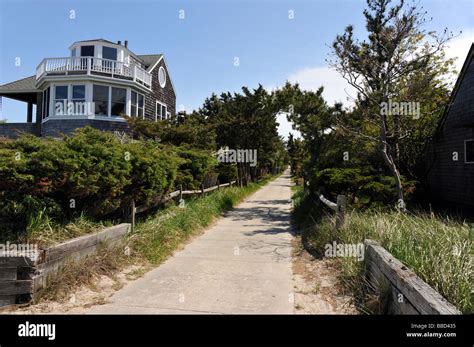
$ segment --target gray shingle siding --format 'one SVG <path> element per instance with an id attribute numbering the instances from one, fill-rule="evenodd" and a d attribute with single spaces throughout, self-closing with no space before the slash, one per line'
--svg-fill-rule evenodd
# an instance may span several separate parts
<path id="1" fill-rule="evenodd" d="M 444 123 L 439 133 L 435 138 L 429 150 L 428 155 L 431 168 L 428 175 L 428 180 L 432 197 L 435 199 L 456 204 L 456 206 L 461 205 L 474 207 L 474 164 L 465 163 L 465 140 L 474 139 L 474 61 L 471 59 L 459 85 L 450 107 L 447 111 Z M 453 152 L 458 152 L 458 161 L 453 161 Z"/>
<path id="2" fill-rule="evenodd" d="M 126 122 L 117 121 L 119 122 L 110 121 L 87 119 L 73 119 L 71 120 L 50 120 L 42 124 L 41 132 L 41 136 L 58 137 L 62 134 L 69 135 L 76 129 L 88 126 L 104 131 L 122 131 L 126 132 L 129 130 Z"/>
<path id="3" fill-rule="evenodd" d="M 156 114 L 156 100 L 166 104 L 168 108 L 168 112 L 170 112 L 172 116 L 176 114 L 176 96 L 172 86 L 168 70 L 164 62 L 163 58 L 152 71 L 152 92 L 145 96 L 145 118 L 154 121 Z M 165 69 L 166 73 L 166 84 L 164 88 L 161 87 L 159 83 L 158 74 L 159 69 L 162 65 Z"/>

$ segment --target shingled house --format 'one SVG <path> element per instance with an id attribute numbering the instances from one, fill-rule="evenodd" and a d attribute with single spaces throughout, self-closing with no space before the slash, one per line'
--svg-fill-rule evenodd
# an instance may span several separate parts
<path id="1" fill-rule="evenodd" d="M 451 98 L 439 125 L 428 154 L 430 159 L 428 181 L 433 199 L 448 202 L 457 207 L 474 207 L 474 64 L 473 60 L 474 50 L 474 44 L 472 44 L 452 93 Z"/>
<path id="2" fill-rule="evenodd" d="M 35 75 L 0 86 L 0 96 L 22 101 L 27 103 L 26 123 L 0 123 L 0 136 L 14 137 L 21 133 L 30 133 L 40 136 L 56 136 L 61 133 L 70 134 L 74 129 L 88 125 L 102 130 L 121 131 L 128 129 L 123 115 L 138 117 L 155 121 L 168 119 L 176 113 L 176 95 L 163 54 L 137 55 L 129 50 L 127 41 L 115 43 L 104 39 L 96 39 L 75 42 L 69 48 L 69 57 L 43 59 L 38 66 Z M 36 105 L 36 117 L 33 123 L 33 105 Z"/>

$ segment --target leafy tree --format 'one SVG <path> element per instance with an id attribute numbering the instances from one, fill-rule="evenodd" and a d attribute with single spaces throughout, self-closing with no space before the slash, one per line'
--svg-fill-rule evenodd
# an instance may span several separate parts
<path id="1" fill-rule="evenodd" d="M 333 54 L 335 60 L 330 63 L 357 91 L 357 106 L 361 112 L 364 125 L 355 129 L 349 127 L 343 119 L 339 119 L 339 126 L 358 135 L 377 142 L 384 161 L 390 170 L 396 182 L 399 207 L 404 211 L 405 205 L 401 175 L 397 159 L 401 141 L 407 134 L 402 133 L 402 125 L 405 120 L 398 114 L 388 114 L 382 111 L 382 105 L 388 104 L 390 100 L 398 100 L 399 94 L 399 87 L 403 82 L 421 71 L 425 71 L 430 62 L 443 50 L 444 45 L 451 36 L 446 31 L 440 36 L 432 32 L 426 33 L 422 28 L 425 22 L 425 13 L 421 13 L 416 5 L 406 6 L 404 0 L 399 1 L 396 5 L 390 7 L 391 0 L 367 0 L 367 8 L 364 12 L 368 34 L 368 39 L 361 42 L 354 38 L 352 26 L 348 26 L 343 34 L 338 36 L 333 44 Z M 430 37 L 431 41 L 426 40 L 426 36 Z"/>

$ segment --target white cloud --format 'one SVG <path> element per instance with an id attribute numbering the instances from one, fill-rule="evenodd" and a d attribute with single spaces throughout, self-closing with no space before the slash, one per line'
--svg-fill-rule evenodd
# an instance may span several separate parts
<path id="1" fill-rule="evenodd" d="M 292 83 L 298 83 L 302 89 L 316 91 L 322 86 L 324 87 L 323 96 L 327 102 L 331 105 L 335 102 L 341 102 L 346 105 L 354 103 L 352 99 L 356 97 L 356 93 L 353 87 L 348 84 L 346 80 L 342 78 L 338 72 L 327 67 L 316 67 L 312 68 L 305 68 L 289 75 L 288 81 Z"/>
<path id="2" fill-rule="evenodd" d="M 469 51 L 470 47 L 474 41 L 474 29 L 470 29 L 464 31 L 458 36 L 449 42 L 445 50 L 447 58 L 457 58 L 455 62 L 456 69 L 459 73 L 460 71 Z"/>

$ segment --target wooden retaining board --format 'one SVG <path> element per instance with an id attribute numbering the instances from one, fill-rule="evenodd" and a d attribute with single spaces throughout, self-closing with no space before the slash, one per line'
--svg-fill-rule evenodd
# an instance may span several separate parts
<path id="1" fill-rule="evenodd" d="M 381 282 L 385 280 L 389 283 L 392 288 L 392 302 L 399 306 L 397 307 L 392 307 L 388 310 L 400 314 L 414 314 L 415 312 L 421 314 L 462 314 L 459 310 L 445 299 L 441 295 L 393 256 L 385 249 L 376 242 L 372 240 L 365 240 L 366 252 L 367 270 L 369 279 L 375 280 Z M 399 292 L 403 295 L 405 300 L 402 304 L 398 303 L 397 299 Z"/>
<path id="2" fill-rule="evenodd" d="M 122 241 L 130 229 L 130 224 L 124 223 L 94 233 L 75 238 L 54 246 L 41 250 L 30 251 L 9 256 L 8 254 L 0 254 L 0 307 L 8 305 L 15 304 L 18 295 L 28 294 L 32 295 L 45 286 L 49 277 L 54 276 L 60 269 L 71 261 L 79 260 L 91 254 L 96 252 L 98 247 L 105 242 L 108 244 L 116 244 Z"/>

